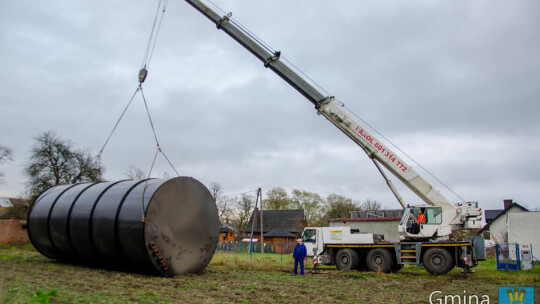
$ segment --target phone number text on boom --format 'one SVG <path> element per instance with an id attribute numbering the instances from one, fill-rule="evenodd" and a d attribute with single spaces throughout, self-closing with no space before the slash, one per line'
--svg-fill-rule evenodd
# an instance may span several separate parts
<path id="1" fill-rule="evenodd" d="M 366 134 L 362 128 L 358 126 L 359 127 L 356 127 L 355 131 L 363 137 L 365 141 L 367 141 L 375 150 L 375 152 L 380 152 L 383 157 L 388 158 L 388 160 L 395 164 L 400 169 L 404 172 L 408 169 L 401 161 L 397 160 L 395 156 L 381 144 L 378 142 L 374 142 L 374 138 L 370 135 Z"/>

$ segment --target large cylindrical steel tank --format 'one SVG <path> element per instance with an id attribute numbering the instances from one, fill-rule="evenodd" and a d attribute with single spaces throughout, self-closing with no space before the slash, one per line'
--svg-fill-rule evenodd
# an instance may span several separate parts
<path id="1" fill-rule="evenodd" d="M 178 177 L 170 179 L 152 179 L 140 181 L 127 180 L 115 182 L 87 183 L 55 186 L 42 193 L 36 199 L 28 215 L 28 232 L 31 242 L 38 251 L 49 258 L 65 261 L 91 264 L 106 267 L 117 265 L 144 272 L 149 271 L 156 272 L 165 276 L 172 276 L 189 272 L 198 272 L 204 269 L 211 260 L 217 245 L 220 224 L 215 201 L 207 188 L 197 180 L 189 177 Z"/>

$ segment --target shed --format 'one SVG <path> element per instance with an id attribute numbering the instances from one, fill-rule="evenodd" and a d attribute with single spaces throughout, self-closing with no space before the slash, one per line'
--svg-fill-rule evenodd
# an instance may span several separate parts
<path id="1" fill-rule="evenodd" d="M 293 251 L 296 237 L 297 236 L 285 230 L 281 229 L 275 229 L 267 233 L 263 234 L 265 243 L 270 243 L 273 247 L 275 253 L 290 253 Z"/>

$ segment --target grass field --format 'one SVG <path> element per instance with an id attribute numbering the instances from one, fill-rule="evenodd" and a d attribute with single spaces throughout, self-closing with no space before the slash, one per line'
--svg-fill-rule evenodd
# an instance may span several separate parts
<path id="1" fill-rule="evenodd" d="M 21 247 L 0 248 L 0 303 L 429 303 L 429 295 L 434 291 L 442 291 L 433 298 L 433 303 L 444 303 L 444 295 L 459 295 L 461 303 L 471 304 L 468 297 L 463 303 L 463 296 L 477 295 L 481 301 L 483 295 L 488 295 L 491 303 L 498 303 L 498 286 L 535 286 L 535 297 L 540 303 L 540 264 L 533 271 L 509 272 L 497 271 L 494 260 L 483 261 L 468 280 L 464 280 L 459 268 L 444 276 L 432 276 L 420 267 L 406 267 L 396 274 L 387 274 L 364 272 L 341 272 L 332 267 L 324 267 L 314 274 L 309 261 L 305 276 L 292 276 L 292 255 L 266 254 L 255 254 L 251 257 L 246 254 L 216 254 L 208 267 L 200 274 L 190 274 L 169 278 L 158 277 L 65 264 L 44 257 L 28 245 Z"/>

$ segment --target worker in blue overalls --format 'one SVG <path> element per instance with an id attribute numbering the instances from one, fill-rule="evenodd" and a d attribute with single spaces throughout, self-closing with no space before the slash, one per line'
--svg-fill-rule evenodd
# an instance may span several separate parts
<path id="1" fill-rule="evenodd" d="M 307 255 L 307 250 L 305 246 L 302 242 L 302 239 L 297 239 L 297 244 L 294 249 L 293 253 L 294 265 L 294 275 L 297 275 L 298 271 L 297 272 L 298 264 L 300 264 L 301 274 L 302 275 L 304 275 L 304 260 L 306 259 Z"/>

